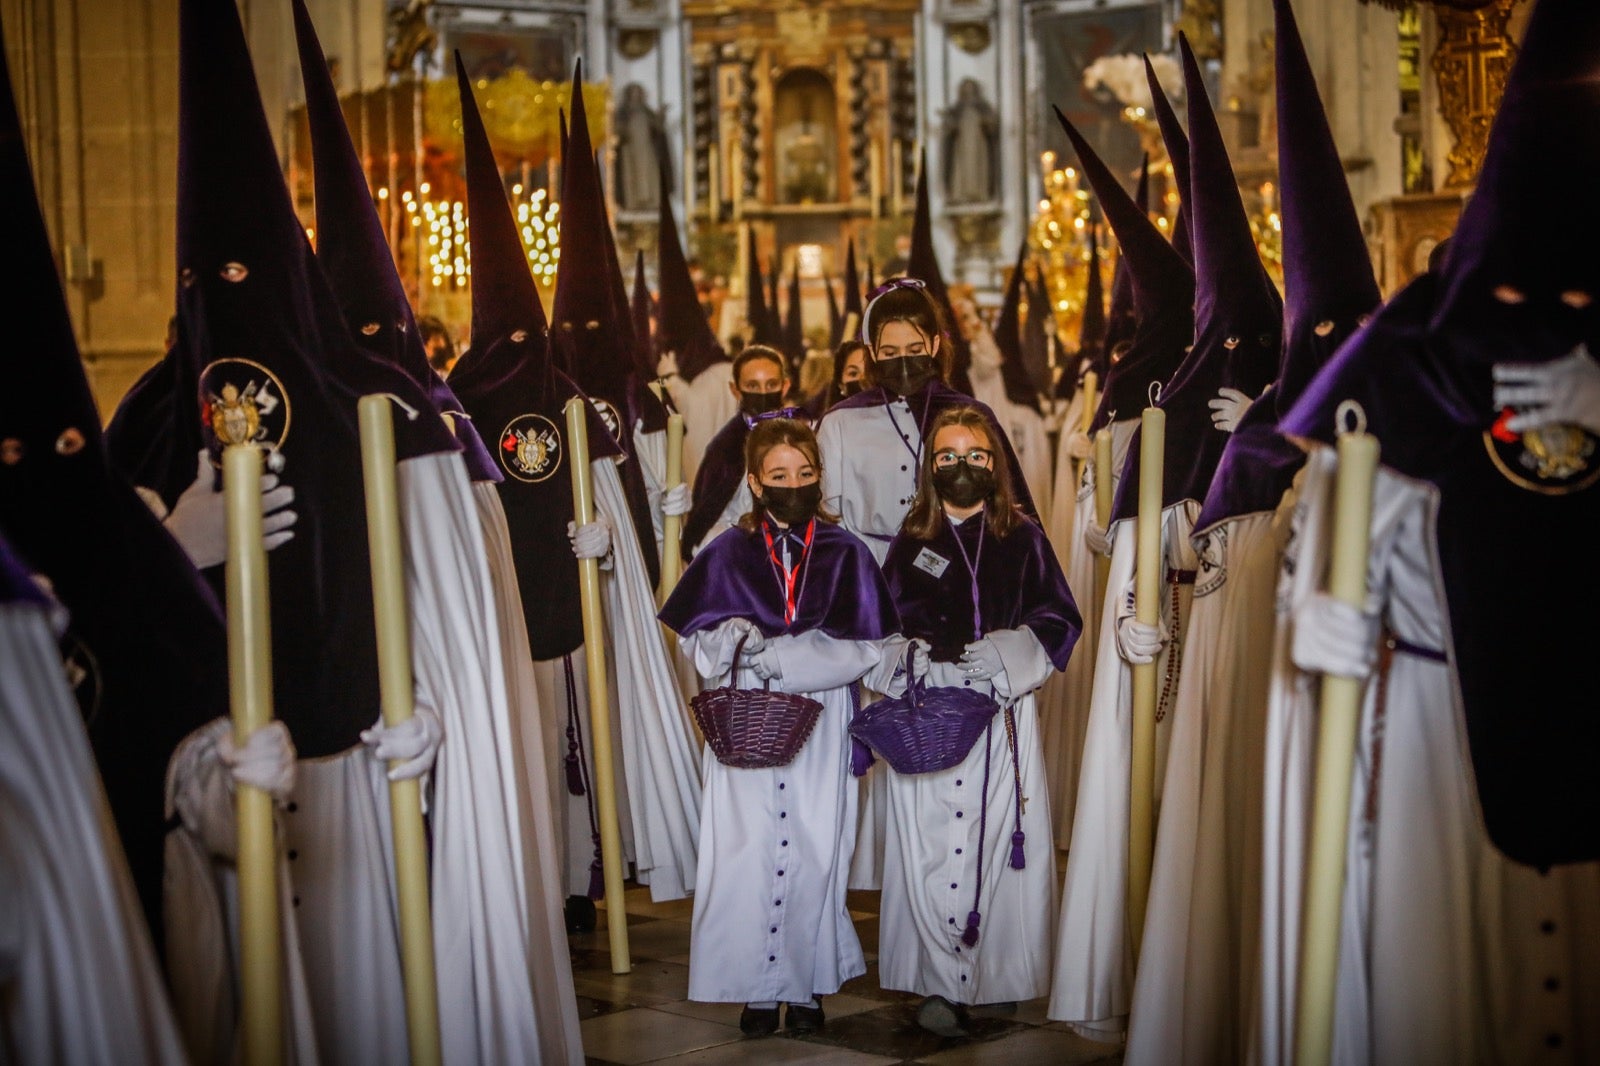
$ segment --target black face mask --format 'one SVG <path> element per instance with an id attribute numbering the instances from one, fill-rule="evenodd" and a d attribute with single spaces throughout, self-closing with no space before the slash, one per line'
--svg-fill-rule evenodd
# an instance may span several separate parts
<path id="1" fill-rule="evenodd" d="M 959 508 L 971 507 L 987 499 L 997 486 L 993 469 L 971 466 L 963 459 L 948 467 L 936 468 L 932 476 L 934 487 L 941 499 Z"/>
<path id="2" fill-rule="evenodd" d="M 938 368 L 934 357 L 930 355 L 915 355 L 881 359 L 874 363 L 874 375 L 877 382 L 893 392 L 903 397 L 914 394 L 930 381 L 938 377 Z"/>
<path id="3" fill-rule="evenodd" d="M 821 502 L 821 485 L 818 481 L 805 485 L 790 487 L 762 485 L 761 502 L 768 513 L 776 520 L 790 526 L 805 524 L 816 514 Z"/>
<path id="4" fill-rule="evenodd" d="M 863 390 L 865 383 L 863 379 L 858 378 L 850 381 L 841 383 L 839 390 L 843 398 L 848 398 L 857 394 Z"/>
<path id="5" fill-rule="evenodd" d="M 783 395 L 781 391 L 765 392 L 751 392 L 740 390 L 740 409 L 743 414 L 751 417 L 776 410 L 783 405 Z"/>

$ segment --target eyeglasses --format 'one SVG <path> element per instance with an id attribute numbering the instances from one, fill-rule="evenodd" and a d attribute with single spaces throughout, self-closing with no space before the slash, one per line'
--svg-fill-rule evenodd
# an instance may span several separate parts
<path id="1" fill-rule="evenodd" d="M 966 452 L 960 452 L 950 449 L 941 450 L 934 453 L 933 460 L 936 467 L 941 468 L 948 468 L 953 466 L 959 461 L 965 460 L 969 466 L 987 468 L 992 464 L 993 454 L 991 450 L 982 448 L 974 448 Z"/>

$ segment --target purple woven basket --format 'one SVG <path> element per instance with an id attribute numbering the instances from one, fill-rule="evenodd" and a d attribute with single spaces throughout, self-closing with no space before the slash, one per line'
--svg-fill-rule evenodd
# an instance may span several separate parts
<path id="1" fill-rule="evenodd" d="M 819 701 L 804 696 L 770 691 L 770 681 L 760 689 L 740 689 L 734 684 L 704 691 L 691 700 L 691 711 L 708 745 L 719 762 L 732 768 L 753 769 L 780 767 L 791 763 L 813 731 L 823 706 Z M 736 648 L 732 678 L 736 676 L 745 641 L 742 637 Z"/>
<path id="2" fill-rule="evenodd" d="M 854 717 L 848 731 L 902 775 L 943 771 L 963 761 L 1001 706 L 990 696 L 968 688 L 926 687 L 921 680 L 908 682 L 904 696 L 883 698 L 860 710 Z M 907 673 L 911 673 L 908 650 Z"/>

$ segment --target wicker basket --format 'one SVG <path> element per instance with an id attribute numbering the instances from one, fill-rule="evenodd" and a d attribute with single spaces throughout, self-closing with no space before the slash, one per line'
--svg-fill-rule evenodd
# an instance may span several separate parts
<path id="1" fill-rule="evenodd" d="M 823 706 L 819 701 L 797 694 L 770 691 L 770 681 L 760 689 L 740 689 L 734 684 L 704 691 L 690 700 L 693 716 L 717 760 L 732 768 L 753 769 L 780 767 L 791 762 L 812 734 Z M 735 651 L 732 677 L 736 676 L 746 639 L 741 638 Z"/>
<path id="2" fill-rule="evenodd" d="M 918 774 L 945 770 L 963 761 L 1001 706 L 991 696 L 967 688 L 941 687 L 927 688 L 922 681 L 909 681 L 904 696 L 883 698 L 860 710 L 853 719 L 848 732 L 886 761 L 898 774 Z M 911 673 L 908 651 L 907 673 Z"/>

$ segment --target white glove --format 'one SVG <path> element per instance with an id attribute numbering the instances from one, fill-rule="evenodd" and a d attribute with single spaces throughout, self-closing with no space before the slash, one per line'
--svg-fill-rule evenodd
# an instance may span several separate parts
<path id="1" fill-rule="evenodd" d="M 1246 394 L 1236 389 L 1228 388 L 1220 388 L 1217 397 L 1208 401 L 1214 427 L 1232 434 L 1253 402 Z"/>
<path id="2" fill-rule="evenodd" d="M 661 495 L 661 509 L 664 516 L 681 516 L 687 514 L 692 508 L 692 502 L 690 486 L 685 482 L 675 487 L 667 490 Z"/>
<path id="3" fill-rule="evenodd" d="M 1600 434 L 1600 366 L 1581 343 L 1568 355 L 1552 362 L 1535 364 L 1499 363 L 1492 367 L 1494 382 L 1493 402 L 1497 409 L 1508 407 L 1521 409 L 1506 422 L 1505 429 L 1518 433 L 1564 423 L 1578 425 L 1592 433 Z"/>
<path id="4" fill-rule="evenodd" d="M 997 647 L 990 638 L 984 637 L 972 643 L 967 644 L 959 664 L 964 677 L 969 680 L 987 681 L 1004 672 L 1004 666 Z"/>
<path id="5" fill-rule="evenodd" d="M 745 618 L 732 618 L 723 623 L 723 639 L 735 645 L 742 637 L 745 642 L 742 653 L 747 659 L 763 649 L 766 644 L 766 638 L 754 623 Z"/>
<path id="6" fill-rule="evenodd" d="M 1117 648 L 1122 658 L 1131 664 L 1143 664 L 1152 662 L 1160 653 L 1169 639 L 1169 634 L 1164 624 L 1148 624 L 1139 622 L 1133 614 L 1118 619 L 1116 627 Z"/>
<path id="7" fill-rule="evenodd" d="M 1105 557 L 1110 557 L 1112 553 L 1112 543 L 1107 529 L 1098 525 L 1093 517 L 1089 517 L 1085 535 L 1085 542 L 1091 551 Z"/>
<path id="8" fill-rule="evenodd" d="M 296 751 L 288 730 L 282 720 L 273 720 L 252 734 L 241 749 L 235 746 L 232 728 L 220 732 L 215 741 L 218 759 L 230 770 L 232 781 L 264 790 L 279 804 L 286 802 L 294 787 L 296 771 Z"/>
<path id="9" fill-rule="evenodd" d="M 1079 429 L 1069 435 L 1066 446 L 1069 457 L 1076 460 L 1082 460 L 1090 458 L 1094 452 L 1094 444 L 1093 437 Z"/>
<path id="10" fill-rule="evenodd" d="M 1163 621 L 1153 624 L 1139 622 L 1134 612 L 1135 594 L 1131 581 L 1118 608 L 1115 628 L 1116 644 L 1120 656 L 1131 664 L 1143 664 L 1151 662 L 1158 656 L 1170 638 L 1170 634 Z"/>
<path id="11" fill-rule="evenodd" d="M 224 494 L 213 489 L 214 473 L 207 450 L 199 451 L 197 478 L 180 496 L 164 523 L 197 568 L 203 569 L 221 564 L 227 559 L 227 542 Z M 297 513 L 284 509 L 294 500 L 294 492 L 291 486 L 280 486 L 277 473 L 263 473 L 261 480 L 264 546 L 268 552 L 292 539 Z"/>
<path id="12" fill-rule="evenodd" d="M 567 533 L 575 556 L 579 559 L 602 559 L 610 553 L 612 545 L 612 530 L 610 522 L 603 513 L 597 512 L 594 521 L 578 527 L 573 521 L 567 524 Z"/>
<path id="13" fill-rule="evenodd" d="M 1295 612 L 1291 657 L 1296 666 L 1304 671 L 1361 679 L 1369 675 L 1376 660 L 1379 628 L 1377 613 L 1363 611 L 1325 593 L 1317 593 L 1302 604 Z"/>
<path id="14" fill-rule="evenodd" d="M 782 677 L 782 670 L 775 645 L 765 643 L 758 651 L 751 653 L 747 644 L 745 656 L 747 663 L 757 677 L 764 682 Z"/>
<path id="15" fill-rule="evenodd" d="M 922 638 L 912 638 L 908 643 L 906 660 L 910 665 L 910 681 L 921 681 L 927 676 L 931 668 L 931 643 Z"/>
<path id="16" fill-rule="evenodd" d="M 359 737 L 371 749 L 373 757 L 381 761 L 406 760 L 388 770 L 387 776 L 392 782 L 420 777 L 430 771 L 435 763 L 443 737 L 442 722 L 431 708 L 418 704 L 414 709 L 412 717 L 398 726 L 388 728 L 381 719 L 372 727 L 362 732 Z"/>

